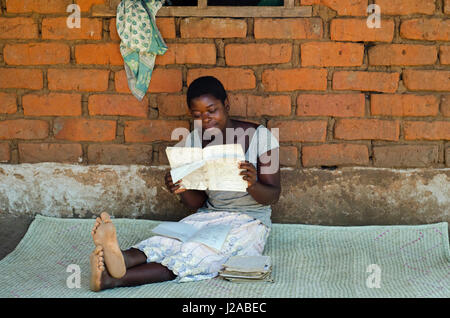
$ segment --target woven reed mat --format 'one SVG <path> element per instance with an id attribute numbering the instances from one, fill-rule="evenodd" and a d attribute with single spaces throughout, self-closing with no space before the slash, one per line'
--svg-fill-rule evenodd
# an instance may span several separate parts
<path id="1" fill-rule="evenodd" d="M 334 227 L 296 224 L 274 224 L 264 254 L 270 255 L 273 263 L 273 282 L 243 283 L 233 283 L 217 278 L 203 281 L 187 283 L 166 282 L 133 287 L 123 287 L 95 293 L 89 290 L 89 255 L 94 248 L 90 233 L 94 220 L 53 218 L 37 215 L 26 234 L 14 251 L 0 261 L 0 297 L 63 297 L 97 297 L 204 298 L 245 298 L 352 297 L 356 298 L 379 297 L 450 297 L 450 257 L 448 235 L 448 226 L 446 222 L 424 225 Z M 151 229 L 160 222 L 150 220 L 114 219 L 121 248 L 126 249 L 132 245 L 152 235 Z M 79 288 L 76 288 L 73 272 L 67 270 L 70 264 L 78 265 L 81 271 Z"/>

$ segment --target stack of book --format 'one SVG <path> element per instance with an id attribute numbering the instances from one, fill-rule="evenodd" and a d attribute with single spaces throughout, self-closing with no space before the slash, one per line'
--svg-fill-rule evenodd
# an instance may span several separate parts
<path id="1" fill-rule="evenodd" d="M 271 263 L 270 256 L 233 256 L 223 265 L 223 269 L 219 272 L 219 276 L 226 280 L 234 282 L 251 282 L 264 281 L 273 282 L 271 275 L 272 268 Z"/>

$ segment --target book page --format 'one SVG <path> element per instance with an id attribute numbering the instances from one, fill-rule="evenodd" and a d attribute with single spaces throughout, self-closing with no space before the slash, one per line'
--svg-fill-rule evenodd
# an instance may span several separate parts
<path id="1" fill-rule="evenodd" d="M 175 183 L 182 178 L 181 187 L 186 189 L 207 190 L 206 170 L 202 167 L 206 164 L 202 159 L 203 154 L 201 148 L 193 147 L 167 147 L 166 152 L 171 168 L 171 174 L 173 183 Z"/>
<path id="2" fill-rule="evenodd" d="M 198 161 L 202 161 L 203 157 L 203 153 L 202 148 L 194 147 L 166 147 L 166 152 L 169 163 L 171 168 L 175 168 Z"/>
<path id="3" fill-rule="evenodd" d="M 192 225 L 186 223 L 178 222 L 171 222 L 167 221 L 161 223 L 151 231 L 159 235 L 177 239 L 183 242 L 187 241 L 197 232 L 197 228 Z"/>
<path id="4" fill-rule="evenodd" d="M 216 145 L 203 148 L 203 158 L 206 162 L 206 167 L 208 183 L 208 189 L 215 191 L 232 191 L 245 192 L 248 186 L 248 182 L 244 180 L 240 174 L 241 170 L 239 167 L 239 161 L 245 161 L 245 156 L 241 144 L 226 144 L 224 145 Z"/>
<path id="5" fill-rule="evenodd" d="M 172 168 L 170 172 L 174 183 L 181 179 L 183 180 L 180 184 L 182 188 L 189 189 L 202 190 L 206 190 L 208 182 L 207 181 L 207 173 L 205 167 L 205 161 L 199 161 L 190 164 L 173 169 Z"/>
<path id="6" fill-rule="evenodd" d="M 191 242 L 195 242 L 204 244 L 213 249 L 217 251 L 220 251 L 227 237 L 229 232 L 231 229 L 231 225 L 206 225 L 197 231 L 189 240 Z"/>

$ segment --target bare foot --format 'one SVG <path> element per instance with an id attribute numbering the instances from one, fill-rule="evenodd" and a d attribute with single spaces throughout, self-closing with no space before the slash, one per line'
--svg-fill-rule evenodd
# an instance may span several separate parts
<path id="1" fill-rule="evenodd" d="M 92 235 L 95 245 L 103 247 L 104 259 L 106 268 L 111 276 L 115 278 L 120 278 L 124 276 L 126 272 L 126 268 L 124 258 L 119 246 L 117 239 L 115 226 L 112 222 L 108 213 L 102 212 L 99 219 L 97 218 L 92 231 Z"/>
<path id="2" fill-rule="evenodd" d="M 97 292 L 101 290 L 101 281 L 102 273 L 103 273 L 105 269 L 103 255 L 103 248 L 100 246 L 96 246 L 96 247 L 90 256 L 91 273 L 90 284 L 90 289 L 93 291 Z"/>

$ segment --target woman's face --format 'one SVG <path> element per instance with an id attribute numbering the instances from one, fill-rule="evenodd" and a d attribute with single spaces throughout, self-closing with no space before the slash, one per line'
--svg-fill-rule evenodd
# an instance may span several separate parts
<path id="1" fill-rule="evenodd" d="M 224 131 L 227 126 L 228 114 L 229 109 L 228 100 L 225 101 L 225 105 L 218 99 L 211 95 L 203 95 L 198 97 L 191 100 L 190 107 L 190 111 L 192 116 L 194 120 L 202 120 L 202 129 L 205 130 L 211 128 L 217 128 Z"/>

